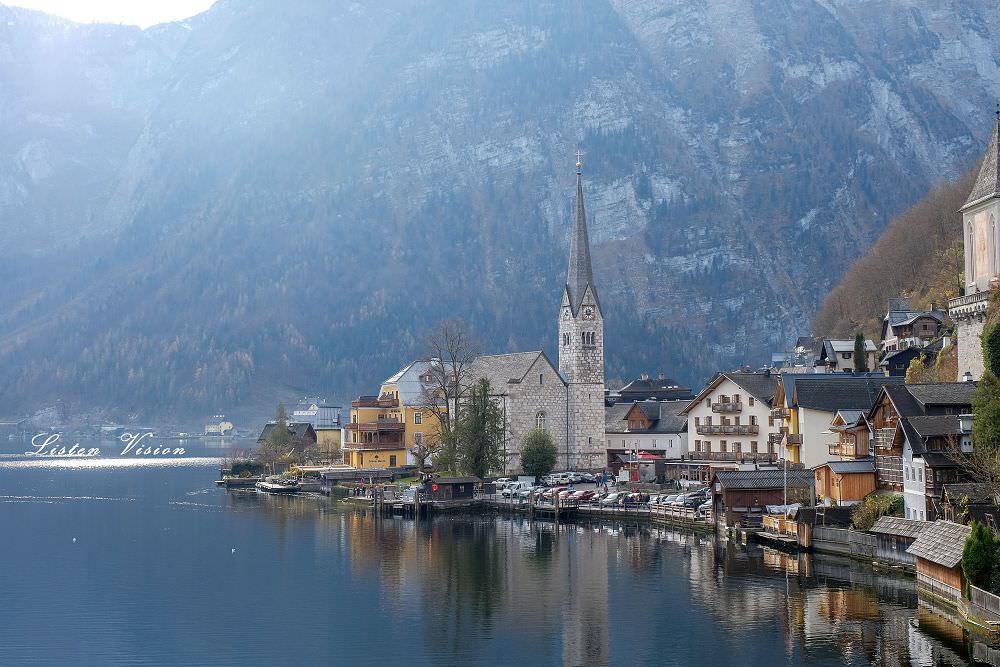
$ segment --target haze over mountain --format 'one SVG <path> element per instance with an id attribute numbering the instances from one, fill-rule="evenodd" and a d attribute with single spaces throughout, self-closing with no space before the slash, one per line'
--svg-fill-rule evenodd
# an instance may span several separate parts
<path id="1" fill-rule="evenodd" d="M 986 0 L 964 2 L 723 0 L 704 3 L 681 1 L 483 2 L 222 0 L 202 16 L 149 29 L 75 24 L 24 10 L 0 7 L 0 413 L 20 413 L 60 400 L 71 409 L 110 408 L 151 418 L 199 415 L 236 406 L 271 405 L 280 393 L 311 391 L 342 400 L 368 390 L 417 352 L 422 335 L 443 317 L 464 317 L 490 350 L 555 349 L 556 312 L 565 271 L 575 148 L 586 151 L 584 174 L 596 274 L 606 315 L 608 377 L 662 369 L 695 385 L 714 370 L 742 362 L 757 364 L 802 333 L 830 287 L 889 221 L 943 178 L 956 178 L 980 156 L 1000 89 L 1000 6 Z"/>

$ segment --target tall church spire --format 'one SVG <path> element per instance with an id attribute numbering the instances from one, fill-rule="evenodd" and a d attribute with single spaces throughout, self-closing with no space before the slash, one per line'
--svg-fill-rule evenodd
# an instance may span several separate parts
<path id="1" fill-rule="evenodd" d="M 998 106 L 997 117 L 992 133 L 990 142 L 982 161 L 982 165 L 974 186 L 962 210 L 989 198 L 1000 196 L 1000 106 Z"/>
<path id="2" fill-rule="evenodd" d="M 576 171 L 577 185 L 575 207 L 575 217 L 569 257 L 569 264 L 566 285 L 566 289 L 574 317 L 578 312 L 588 287 L 590 287 L 595 301 L 600 308 L 593 277 L 588 230 L 587 226 L 582 183 L 582 154 L 578 149 L 577 154 Z"/>

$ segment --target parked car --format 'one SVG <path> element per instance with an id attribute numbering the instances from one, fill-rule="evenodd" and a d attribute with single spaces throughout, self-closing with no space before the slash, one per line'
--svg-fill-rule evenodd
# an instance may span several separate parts
<path id="1" fill-rule="evenodd" d="M 594 474 L 587 472 L 582 474 L 583 482 L 591 483 L 595 482 L 596 478 Z"/>
<path id="2" fill-rule="evenodd" d="M 624 494 L 620 492 L 612 492 L 600 500 L 600 506 L 614 506 L 618 504 L 620 499 Z"/>
<path id="3" fill-rule="evenodd" d="M 513 497 L 521 490 L 528 487 L 527 485 L 520 482 L 512 482 L 505 486 L 500 492 L 502 497 L 507 498 Z"/>
<path id="4" fill-rule="evenodd" d="M 702 497 L 692 496 L 685 499 L 683 503 L 683 507 L 691 509 L 696 509 L 706 501 Z"/>
<path id="5" fill-rule="evenodd" d="M 596 495 L 596 491 L 592 490 L 581 490 L 583 491 L 578 491 L 573 494 L 572 499 L 578 502 L 587 502 L 593 499 Z"/>

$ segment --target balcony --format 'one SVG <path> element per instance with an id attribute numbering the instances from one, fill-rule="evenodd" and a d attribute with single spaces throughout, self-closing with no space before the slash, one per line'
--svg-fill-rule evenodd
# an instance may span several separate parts
<path id="1" fill-rule="evenodd" d="M 358 451 L 385 450 L 395 450 L 404 449 L 404 443 L 401 435 L 395 439 L 390 437 L 377 439 L 371 441 L 358 443 L 348 442 L 342 444 L 342 449 Z"/>
<path id="2" fill-rule="evenodd" d="M 854 443 L 840 442 L 829 444 L 828 451 L 831 456 L 838 456 L 847 459 L 859 458 L 856 450 L 856 446 Z"/>
<path id="3" fill-rule="evenodd" d="M 743 406 L 741 401 L 721 401 L 712 403 L 711 408 L 714 413 L 733 413 L 742 411 Z"/>
<path id="4" fill-rule="evenodd" d="M 948 303 L 949 315 L 954 319 L 964 319 L 970 317 L 984 315 L 988 307 L 990 291 L 981 291 L 951 299 Z"/>
<path id="5" fill-rule="evenodd" d="M 696 433 L 703 435 L 755 435 L 759 433 L 759 426 L 755 424 L 750 425 L 700 425 L 696 426 Z"/>
<path id="6" fill-rule="evenodd" d="M 790 410 L 787 408 L 773 408 L 771 411 L 770 416 L 775 419 L 786 420 L 790 418 Z"/>
<path id="7" fill-rule="evenodd" d="M 351 402 L 351 408 L 394 408 L 399 407 L 399 401 L 395 398 L 384 398 L 376 396 L 362 396 Z"/>
<path id="8" fill-rule="evenodd" d="M 743 452 L 692 452 L 688 458 L 693 460 L 712 461 L 745 462 L 777 462 L 777 453 L 763 452 L 753 453 Z"/>
<path id="9" fill-rule="evenodd" d="M 782 439 L 785 437 L 787 429 L 782 429 L 780 433 L 770 434 L 768 442 L 772 444 L 775 448 L 780 447 Z M 787 446 L 797 446 L 802 444 L 802 434 L 787 434 Z"/>
<path id="10" fill-rule="evenodd" d="M 405 424 L 397 420 L 388 420 L 382 419 L 369 422 L 357 423 L 353 422 L 346 425 L 345 429 L 349 431 L 353 431 L 365 433 L 401 433 L 405 431 Z"/>

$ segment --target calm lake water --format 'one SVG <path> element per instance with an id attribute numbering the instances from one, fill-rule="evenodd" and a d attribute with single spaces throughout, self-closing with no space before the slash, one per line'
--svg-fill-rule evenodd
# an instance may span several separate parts
<path id="1" fill-rule="evenodd" d="M 603 524 L 556 525 L 492 516 L 449 517 L 420 522 L 373 518 L 321 497 L 273 497 L 215 488 L 219 450 L 191 450 L 187 458 L 152 462 L 134 459 L 42 461 L 0 454 L 0 664 L 227 664 L 590 665 L 967 665 L 973 648 L 960 629 L 919 606 L 912 578 L 880 574 L 847 560 L 729 547 L 704 536 L 646 526 Z M 23 444 L 1 443 L 10 452 L 24 451 Z"/>

